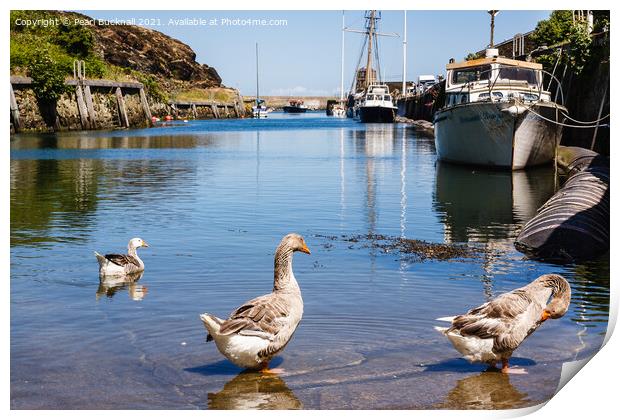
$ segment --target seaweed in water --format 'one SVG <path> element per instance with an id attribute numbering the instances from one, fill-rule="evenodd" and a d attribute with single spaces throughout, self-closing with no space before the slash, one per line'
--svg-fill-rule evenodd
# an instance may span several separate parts
<path id="1" fill-rule="evenodd" d="M 380 249 L 386 253 L 397 252 L 404 256 L 421 261 L 428 259 L 439 260 L 445 260 L 469 258 L 475 258 L 489 251 L 482 247 L 463 244 L 456 244 L 434 243 L 421 240 L 390 236 L 377 234 L 353 235 L 330 236 L 318 234 L 314 236 L 334 241 L 339 240 L 352 243 L 362 243 L 361 248 L 371 248 Z M 348 247 L 353 250 L 353 245 Z"/>

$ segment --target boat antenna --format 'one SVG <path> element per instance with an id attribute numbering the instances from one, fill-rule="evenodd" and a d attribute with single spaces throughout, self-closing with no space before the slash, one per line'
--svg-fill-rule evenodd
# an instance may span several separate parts
<path id="1" fill-rule="evenodd" d="M 499 12 L 499 10 L 489 10 L 488 13 L 489 13 L 491 17 L 490 32 L 490 41 L 489 48 L 494 48 L 494 33 L 495 21 L 495 17 Z"/>
<path id="2" fill-rule="evenodd" d="M 408 11 L 404 10 L 404 17 L 403 40 L 403 74 L 402 89 L 401 93 L 404 97 L 406 93 L 406 63 L 407 41 L 407 12 Z"/>

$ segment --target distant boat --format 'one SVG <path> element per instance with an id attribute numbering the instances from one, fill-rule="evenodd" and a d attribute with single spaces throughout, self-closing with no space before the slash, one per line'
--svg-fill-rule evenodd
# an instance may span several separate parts
<path id="1" fill-rule="evenodd" d="M 304 101 L 302 100 L 291 100 L 290 102 L 289 100 L 289 105 L 283 107 L 283 111 L 287 113 L 305 113 L 308 109 L 308 107 L 304 105 Z"/>
<path id="2" fill-rule="evenodd" d="M 568 114 L 565 107 L 552 101 L 550 92 L 543 90 L 543 73 L 541 64 L 499 57 L 497 49 L 487 49 L 486 57 L 447 65 L 445 106 L 434 114 L 436 148 L 439 159 L 450 162 L 507 168 L 515 170 L 551 162 L 554 158 L 562 133 L 563 114 Z"/>
<path id="3" fill-rule="evenodd" d="M 332 111 L 332 116 L 339 118 L 343 118 L 346 117 L 346 112 L 345 108 L 341 105 L 336 105 L 332 108 L 331 113 Z"/>
<path id="4" fill-rule="evenodd" d="M 268 108 L 264 105 L 264 100 L 260 99 L 259 92 L 259 64 L 258 43 L 256 43 L 256 100 L 256 104 L 252 108 L 252 112 L 253 118 L 267 118 L 267 114 L 273 110 Z"/>
<path id="5" fill-rule="evenodd" d="M 269 108 L 264 105 L 264 100 L 259 99 L 257 102 L 257 105 L 252 106 L 252 110 L 253 118 L 267 118 L 268 114 L 274 110 L 271 108 Z"/>
<path id="6" fill-rule="evenodd" d="M 364 97 L 358 102 L 358 114 L 360 121 L 365 123 L 367 122 L 390 123 L 394 122 L 394 118 L 396 113 L 397 108 L 394 104 L 387 85 L 372 84 L 368 87 Z"/>
<path id="7" fill-rule="evenodd" d="M 378 46 L 377 37 L 381 35 L 388 36 L 399 36 L 395 34 L 377 33 L 377 23 L 380 18 L 380 12 L 373 10 L 365 12 L 366 24 L 364 32 L 367 36 L 362 49 L 362 55 L 366 46 L 366 67 L 356 69 L 355 80 L 355 88 L 349 96 L 347 103 L 347 116 L 358 119 L 365 123 L 393 123 L 397 108 L 394 104 L 387 85 L 380 82 L 381 76 L 378 60 Z M 377 58 L 377 71 L 373 67 L 373 53 Z M 361 31 L 349 30 L 357 33 Z"/>
<path id="8" fill-rule="evenodd" d="M 345 20 L 344 9 L 342 15 L 341 40 L 341 72 L 340 93 L 340 97 L 338 102 L 330 107 L 327 108 L 327 115 L 332 116 L 338 118 L 342 118 L 346 117 L 345 101 L 344 96 L 344 55 L 345 41 L 344 37 L 345 31 Z"/>

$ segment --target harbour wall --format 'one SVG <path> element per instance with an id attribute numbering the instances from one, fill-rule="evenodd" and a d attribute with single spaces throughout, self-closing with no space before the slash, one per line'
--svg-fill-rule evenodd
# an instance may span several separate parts
<path id="1" fill-rule="evenodd" d="M 179 119 L 203 119 L 244 117 L 244 112 L 240 96 L 233 103 L 203 102 L 174 102 L 162 103 L 149 100 L 141 83 L 133 82 L 119 82 L 103 80 L 73 79 L 67 80 L 67 90 L 55 101 L 45 101 L 38 98 L 28 77 L 11 76 L 11 132 L 41 132 L 148 127 L 152 124 L 152 117 L 171 115 Z"/>

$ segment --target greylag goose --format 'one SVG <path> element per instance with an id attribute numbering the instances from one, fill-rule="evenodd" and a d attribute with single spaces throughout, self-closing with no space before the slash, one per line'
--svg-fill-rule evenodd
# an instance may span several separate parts
<path id="1" fill-rule="evenodd" d="M 303 303 L 300 289 L 294 275 L 292 268 L 293 253 L 298 251 L 311 254 L 303 238 L 299 234 L 292 233 L 285 236 L 277 247 L 275 255 L 273 291 L 269 294 L 255 298 L 245 303 L 231 313 L 228 319 L 224 320 L 207 313 L 201 314 L 200 317 L 208 332 L 207 341 L 214 341 L 219 351 L 233 363 L 243 368 L 268 370 L 269 361 L 284 349 L 295 331 L 303 313 Z"/>
<path id="2" fill-rule="evenodd" d="M 508 361 L 515 349 L 548 318 L 561 318 L 566 312 L 570 303 L 571 291 L 569 283 L 560 275 L 546 273 L 524 287 L 502 294 L 493 300 L 471 310 L 464 315 L 437 319 L 443 321 L 448 321 L 452 324 L 449 328 L 435 327 L 435 329 L 446 335 L 455 348 L 470 362 L 488 363 L 492 369 L 501 360 L 503 373 L 526 373 L 521 369 L 510 369 Z"/>
<path id="3" fill-rule="evenodd" d="M 148 244 L 140 238 L 132 238 L 128 244 L 128 255 L 116 254 L 110 254 L 102 255 L 95 251 L 95 255 L 99 264 L 99 272 L 100 276 L 123 276 L 144 271 L 144 264 L 137 254 L 137 248 L 142 247 L 148 247 Z"/>

